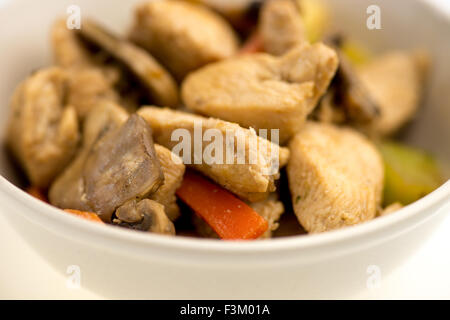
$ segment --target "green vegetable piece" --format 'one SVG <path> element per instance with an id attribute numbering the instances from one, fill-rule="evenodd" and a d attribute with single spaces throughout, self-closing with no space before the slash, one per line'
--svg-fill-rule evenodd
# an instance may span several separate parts
<path id="1" fill-rule="evenodd" d="M 425 152 L 399 143 L 389 142 L 385 142 L 380 145 L 380 150 L 383 156 L 385 165 L 384 205 L 386 206 L 396 202 L 399 202 L 405 205 L 409 204 L 428 194 L 440 186 L 443 180 L 437 161 L 433 156 Z"/>

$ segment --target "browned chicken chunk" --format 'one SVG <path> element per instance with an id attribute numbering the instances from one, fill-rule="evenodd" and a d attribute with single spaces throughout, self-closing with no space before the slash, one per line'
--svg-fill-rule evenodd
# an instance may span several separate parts
<path id="1" fill-rule="evenodd" d="M 68 28 L 66 24 L 66 19 L 59 19 L 54 24 L 51 31 L 51 41 L 53 53 L 53 59 L 56 64 L 62 67 L 68 68 L 93 66 L 92 58 L 88 50 L 83 45 L 76 35 L 76 33 Z"/>
<path id="2" fill-rule="evenodd" d="M 252 201 L 259 201 L 267 198 L 268 194 L 275 190 L 275 182 L 279 177 L 279 168 L 285 165 L 289 156 L 289 151 L 257 136 L 255 132 L 241 127 L 235 124 L 212 118 L 207 118 L 178 111 L 153 107 L 144 107 L 138 112 L 153 128 L 155 142 L 173 150 L 180 143 L 178 138 L 171 138 L 175 130 L 184 130 L 192 139 L 192 143 L 188 144 L 191 156 L 188 160 L 190 166 L 206 175 L 227 189 L 244 199 Z M 200 154 L 200 163 L 196 163 L 194 145 L 194 133 L 197 124 L 201 130 L 215 129 L 224 137 L 226 137 L 227 131 L 232 134 L 231 146 L 230 150 L 233 157 L 230 162 L 226 162 L 226 155 L 223 155 L 221 163 L 213 162 L 209 164 L 201 157 L 205 154 Z M 235 160 L 238 150 L 238 137 L 242 137 L 243 144 L 245 152 L 242 165 Z M 220 144 L 225 153 L 227 149 L 227 142 L 224 138 Z M 271 172 L 272 166 L 277 159 L 279 165 L 275 172 Z M 201 139 L 202 146 L 205 150 L 210 143 Z M 273 156 L 279 158 L 274 160 Z"/>
<path id="3" fill-rule="evenodd" d="M 284 212 L 284 206 L 282 202 L 278 200 L 278 195 L 275 193 L 271 193 L 267 199 L 259 202 L 249 203 L 250 206 L 268 222 L 268 229 L 260 238 L 266 239 L 271 238 L 274 231 L 278 229 L 279 225 L 278 221 Z"/>
<path id="4" fill-rule="evenodd" d="M 55 67 L 42 70 L 32 75 L 19 85 L 14 94 L 11 103 L 11 116 L 7 136 L 8 144 L 13 153 L 23 167 L 31 183 L 38 187 L 47 188 L 53 180 L 70 162 L 76 151 L 79 139 L 79 132 L 77 114 L 75 108 L 67 103 L 69 76 L 64 70 Z"/>
<path id="5" fill-rule="evenodd" d="M 353 225 L 367 221 L 374 218 L 381 203 L 384 175 L 384 168 L 381 156 L 373 144 L 361 134 L 349 128 L 339 128 L 332 125 L 308 122 L 304 128 L 294 137 L 290 143 L 291 157 L 287 169 L 294 210 L 299 221 L 306 231 L 313 233 L 321 232 Z"/>
<path id="6" fill-rule="evenodd" d="M 67 69 L 67 72 L 69 76 L 69 91 L 67 97 L 68 103 L 73 106 L 74 106 L 80 119 L 84 119 L 89 111 L 99 104 L 103 100 L 114 101 L 118 102 L 120 99 L 117 93 L 113 88 L 114 83 L 104 75 L 101 69 L 97 68 L 91 68 L 86 68 Z"/>
<path id="7" fill-rule="evenodd" d="M 199 113 L 237 123 L 245 127 L 251 127 L 255 129 L 279 129 L 280 142 L 284 143 L 302 127 L 307 117 L 315 107 L 321 97 L 325 92 L 338 67 L 338 59 L 335 51 L 322 44 L 309 45 L 305 44 L 290 51 L 285 55 L 279 58 L 264 54 L 248 55 L 209 65 L 193 73 L 187 77 L 182 87 L 182 94 L 183 100 L 189 109 Z"/>
<path id="8" fill-rule="evenodd" d="M 284 54 L 295 47 L 307 41 L 305 33 L 305 28 L 300 13 L 299 9 L 295 2 L 291 0 L 271 0 L 265 2 L 262 8 L 259 25 L 259 30 L 263 43 L 264 51 L 270 54 L 278 56 Z"/>
<path id="9" fill-rule="evenodd" d="M 231 57 L 238 51 L 238 41 L 232 29 L 222 17 L 205 7 L 197 4 L 171 0 L 169 1 L 148 1 L 137 8 L 135 16 L 135 23 L 130 36 L 133 41 L 146 49 L 160 61 L 181 81 L 188 73 L 208 63 Z"/>
<path id="10" fill-rule="evenodd" d="M 182 162 L 181 158 L 174 154 L 168 149 L 162 146 L 155 144 L 155 150 L 159 160 L 164 176 L 164 183 L 155 193 L 150 196 L 150 199 L 154 200 L 163 205 L 166 213 L 170 220 L 175 221 L 180 215 L 180 211 L 176 201 L 176 197 L 175 193 L 180 186 L 182 182 L 185 170 L 185 166 Z"/>
<path id="11" fill-rule="evenodd" d="M 173 224 L 166 215 L 164 210 L 164 206 L 157 202 L 147 199 L 141 201 L 131 200 L 119 207 L 115 213 L 115 217 L 113 220 L 113 224 L 130 229 L 169 235 L 175 235 L 175 228 Z"/>
<path id="12" fill-rule="evenodd" d="M 370 93 L 368 89 L 361 80 L 356 69 L 342 51 L 338 48 L 336 48 L 339 57 L 340 63 L 338 70 L 326 95 L 321 101 L 320 105 L 315 111 L 316 118 L 322 122 L 342 123 L 346 122 L 357 126 L 366 125 L 377 120 L 380 115 L 380 108 L 375 100 Z"/>

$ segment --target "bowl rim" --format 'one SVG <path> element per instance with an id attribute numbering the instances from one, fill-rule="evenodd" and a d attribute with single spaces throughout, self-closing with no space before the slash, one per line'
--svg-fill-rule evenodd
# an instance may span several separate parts
<path id="1" fill-rule="evenodd" d="M 357 238 L 368 236 L 388 228 L 401 225 L 405 226 L 410 225 L 409 221 L 431 208 L 438 206 L 433 214 L 450 204 L 450 180 L 428 195 L 409 205 L 402 208 L 394 214 L 380 217 L 362 224 L 322 233 L 285 237 L 254 241 L 220 241 L 213 239 L 192 238 L 181 236 L 171 237 L 157 234 L 138 232 L 113 226 L 96 224 L 68 214 L 61 214 L 61 210 L 51 205 L 36 199 L 0 175 L 0 196 L 6 196 L 6 200 L 15 206 L 20 205 L 30 210 L 21 213 L 36 222 L 37 217 L 31 216 L 39 214 L 59 224 L 65 224 L 87 234 L 107 241 L 112 239 L 120 241 L 127 241 L 130 245 L 137 244 L 172 249 L 186 249 L 199 252 L 242 253 L 247 254 L 261 252 L 303 250 L 334 245 L 344 242 L 353 241 Z M 433 215 L 424 215 L 418 219 L 420 223 Z M 403 231 L 404 226 L 398 231 Z"/>

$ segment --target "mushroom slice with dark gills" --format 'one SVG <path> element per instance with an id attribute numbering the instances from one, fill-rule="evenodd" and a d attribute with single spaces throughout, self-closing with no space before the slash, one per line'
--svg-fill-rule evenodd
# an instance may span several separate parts
<path id="1" fill-rule="evenodd" d="M 149 199 L 145 199 L 141 201 L 135 200 L 130 200 L 118 208 L 113 219 L 113 224 L 123 227 L 143 231 L 147 231 L 155 233 L 171 235 L 175 235 L 175 229 L 173 224 L 167 216 L 164 209 L 164 206 L 157 202 Z"/>
<path id="2" fill-rule="evenodd" d="M 343 38 L 339 35 L 334 35 L 327 38 L 326 42 L 336 49 L 340 62 L 339 67 L 327 93 L 322 100 L 314 115 L 320 122 L 346 122 L 353 123 L 357 125 L 366 124 L 375 121 L 380 115 L 380 108 L 361 79 L 356 68 L 341 50 Z"/>
<path id="3" fill-rule="evenodd" d="M 127 119 L 129 115 L 124 109 L 112 102 L 103 102 L 89 112 L 83 124 L 83 143 L 75 159 L 70 164 L 56 179 L 51 186 L 49 192 L 49 199 L 51 204 L 64 209 L 68 208 L 86 211 L 93 211 L 86 201 L 84 182 L 82 175 L 86 159 L 94 143 L 110 130 L 115 130 L 121 126 Z"/>
<path id="4" fill-rule="evenodd" d="M 16 89 L 11 101 L 11 116 L 7 136 L 7 142 L 14 155 L 22 165 L 31 183 L 38 187 L 47 188 L 58 174 L 68 165 L 75 154 L 79 139 L 79 130 L 76 109 L 67 102 L 69 78 L 67 73 L 58 66 L 38 71 L 30 76 Z"/>
<path id="5" fill-rule="evenodd" d="M 120 129 L 109 132 L 94 145 L 87 158 L 84 166 L 83 177 L 85 184 L 87 201 L 96 213 L 107 220 L 118 206 L 131 199 L 142 199 L 156 191 L 164 181 L 164 176 L 154 148 L 150 126 L 139 115 L 132 115 Z"/>
<path id="6" fill-rule="evenodd" d="M 342 111 L 346 121 L 357 124 L 366 124 L 376 120 L 380 114 L 380 107 L 370 94 L 367 88 L 361 80 L 357 72 L 345 56 L 337 49 L 340 61 L 340 65 L 329 91 L 323 100 L 318 111 L 322 108 L 328 107 L 325 103 L 330 102 L 332 107 Z"/>
<path id="7" fill-rule="evenodd" d="M 169 73 L 149 54 L 144 50 L 127 41 L 116 36 L 106 30 L 102 27 L 91 20 L 84 20 L 82 27 L 78 32 L 79 37 L 88 44 L 106 52 L 115 60 L 126 67 L 126 68 L 137 82 L 148 95 L 148 99 L 158 105 L 171 106 L 176 106 L 178 103 L 178 93 L 177 84 Z"/>
<path id="8" fill-rule="evenodd" d="M 86 136 L 85 147 L 71 166 L 55 181 L 50 191 L 50 202 L 59 207 L 96 212 L 106 222 L 110 222 L 112 214 L 116 209 L 129 200 L 145 198 L 157 190 L 162 183 L 164 179 L 160 164 L 155 152 L 150 127 L 144 120 L 137 115 L 133 115 L 121 126 L 113 121 L 108 121 L 111 117 L 102 115 L 101 110 L 96 110 L 88 117 L 85 129 Z M 96 117 L 103 117 L 105 121 L 100 125 L 95 122 Z M 92 142 L 93 133 L 97 133 L 97 138 Z M 102 110 L 108 112 L 109 107 Z"/>
<path id="9" fill-rule="evenodd" d="M 322 96 L 326 91 L 338 67 L 338 57 L 334 50 L 320 43 L 312 45 L 304 43 L 280 57 L 276 57 L 262 53 L 242 56 L 211 64 L 190 74 L 183 83 L 182 90 L 183 101 L 189 109 L 201 114 L 237 123 L 246 128 L 263 129 L 279 129 L 280 143 L 288 141 L 304 124 L 307 117 L 313 110 Z"/>

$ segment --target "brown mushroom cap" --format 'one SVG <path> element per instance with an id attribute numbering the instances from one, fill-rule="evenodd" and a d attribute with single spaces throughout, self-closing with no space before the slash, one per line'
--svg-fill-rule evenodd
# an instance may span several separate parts
<path id="1" fill-rule="evenodd" d="M 85 41 L 105 51 L 119 62 L 126 66 L 128 70 L 138 83 L 145 90 L 151 101 L 158 105 L 165 106 L 176 106 L 178 103 L 178 91 L 176 82 L 168 72 L 149 54 L 144 50 L 125 40 L 121 39 L 104 28 L 91 20 L 84 20 L 82 28 L 78 31 L 78 35 Z"/>
<path id="2" fill-rule="evenodd" d="M 104 219 L 109 220 L 114 210 L 127 201 L 133 199 L 141 199 L 156 191 L 163 182 L 164 178 L 154 147 L 150 126 L 139 115 L 132 115 L 128 120 L 119 130 L 115 130 L 108 133 L 96 143 L 87 158 L 82 175 L 85 182 L 85 190 L 88 204 Z"/>
<path id="3" fill-rule="evenodd" d="M 175 235 L 175 230 L 174 225 L 166 215 L 164 210 L 164 206 L 152 200 L 146 199 L 141 201 L 133 200 L 127 202 L 117 209 L 113 223 L 119 226 L 135 230 L 147 231 L 164 234 Z"/>

